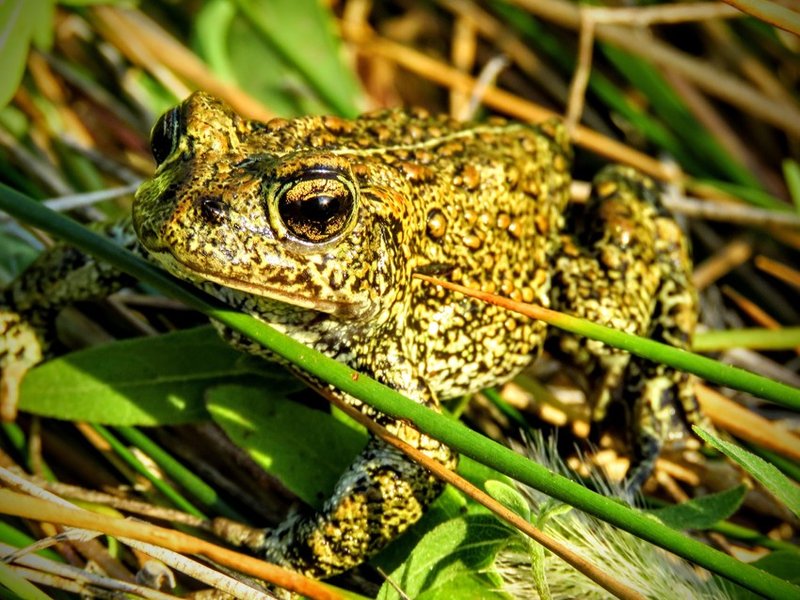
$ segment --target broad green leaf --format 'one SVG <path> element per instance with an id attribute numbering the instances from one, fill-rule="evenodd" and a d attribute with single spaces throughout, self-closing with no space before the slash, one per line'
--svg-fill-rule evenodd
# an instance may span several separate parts
<path id="1" fill-rule="evenodd" d="M 354 116 L 359 112 L 360 90 L 354 74 L 345 62 L 341 44 L 336 35 L 331 13 L 319 0 L 236 0 L 236 4 L 249 23 L 297 74 L 305 85 L 332 110 L 344 116 Z M 261 62 L 252 65 L 240 80 L 243 84 L 254 75 L 269 66 Z M 237 52 L 237 58 L 245 58 L 241 52 Z"/>
<path id="2" fill-rule="evenodd" d="M 6 0 L 0 3 L 0 65 L 2 65 L 2 76 L 0 76 L 0 107 L 5 106 L 11 99 L 22 79 L 30 44 L 33 40 L 41 47 L 50 46 L 52 35 L 52 22 L 54 6 L 52 0 Z"/>
<path id="3" fill-rule="evenodd" d="M 800 553 L 788 551 L 775 551 L 752 563 L 753 565 L 781 578 L 796 584 L 800 584 Z"/>
<path id="4" fill-rule="evenodd" d="M 40 252 L 27 242 L 15 236 L 2 232 L 0 235 L 0 288 L 4 288 L 35 259 Z"/>
<path id="5" fill-rule="evenodd" d="M 485 482 L 485 488 L 488 494 L 504 506 L 518 515 L 527 521 L 530 521 L 531 514 L 529 505 L 525 498 L 517 488 L 504 482 L 495 480 L 491 480 Z"/>
<path id="6" fill-rule="evenodd" d="M 20 409 L 43 416 L 113 425 L 159 425 L 189 422 L 208 418 L 204 404 L 204 393 L 211 386 L 228 381 L 263 381 L 263 387 L 271 393 L 288 388 L 296 388 L 296 382 L 279 367 L 235 351 L 217 336 L 210 326 L 155 337 L 121 341 L 73 353 L 38 366 L 26 375 L 21 388 Z"/>
<path id="7" fill-rule="evenodd" d="M 735 461 L 757 480 L 778 499 L 782 502 L 796 515 L 800 516 L 800 489 L 773 465 L 748 451 L 732 443 L 728 442 L 701 428 L 694 426 L 694 431 L 705 441 Z"/>
<path id="8" fill-rule="evenodd" d="M 330 112 L 329 106 L 317 96 L 296 69 L 263 33 L 241 11 L 234 0 L 213 0 L 204 4 L 194 23 L 193 45 L 212 69 L 224 79 L 237 84 L 276 113 L 285 116 L 292 116 Z"/>
<path id="9" fill-rule="evenodd" d="M 277 113 L 285 116 L 324 113 L 333 111 L 349 115 L 355 115 L 360 93 L 354 76 L 342 60 L 340 45 L 334 34 L 329 11 L 313 0 L 303 0 L 299 2 L 252 0 L 239 2 L 235 0 L 212 0 L 203 5 L 194 24 L 193 43 L 198 52 L 221 77 L 237 84 Z"/>
<path id="10" fill-rule="evenodd" d="M 796 585 L 800 584 L 800 553 L 785 550 L 773 552 L 749 564 Z M 763 596 L 737 586 L 727 580 L 715 576 L 718 580 L 721 587 L 727 590 L 730 597 L 736 600 L 761 600 Z"/>
<path id="11" fill-rule="evenodd" d="M 462 518 L 452 519 L 440 525 L 425 535 L 403 565 L 389 575 L 389 581 L 382 586 L 378 596 L 379 600 L 386 600 L 407 597 L 423 600 L 461 598 L 507 598 L 505 594 L 497 591 L 502 583 L 492 567 L 496 554 L 515 533 L 491 515 L 469 515 Z"/>
<path id="12" fill-rule="evenodd" d="M 366 442 L 366 434 L 358 432 L 336 420 L 328 413 L 310 408 L 280 395 L 264 394 L 260 388 L 226 385 L 217 387 L 209 392 L 207 406 L 213 420 L 220 425 L 235 443 L 249 452 L 256 462 L 283 482 L 286 487 L 310 505 L 318 508 L 330 494 L 339 478 Z"/>
<path id="13" fill-rule="evenodd" d="M 740 485 L 733 488 L 720 492 L 693 499 L 680 504 L 648 511 L 666 524 L 678 530 L 696 529 L 701 530 L 709 528 L 734 514 L 741 504 L 747 492 L 746 486 Z"/>

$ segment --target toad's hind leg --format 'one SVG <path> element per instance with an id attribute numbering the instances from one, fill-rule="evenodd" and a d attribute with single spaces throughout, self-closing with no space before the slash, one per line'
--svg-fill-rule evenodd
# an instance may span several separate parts
<path id="1" fill-rule="evenodd" d="M 685 349 L 689 346 L 697 318 L 696 296 L 690 280 L 691 263 L 686 241 L 678 225 L 662 207 L 656 183 L 629 167 L 613 166 L 603 170 L 595 179 L 592 197 L 580 215 L 576 216 L 575 237 L 565 237 L 553 284 L 554 307 L 565 312 L 630 333 L 647 337 Z M 700 419 L 690 376 L 669 367 L 636 357 L 598 342 L 570 334 L 561 335 L 548 343 L 551 350 L 586 373 L 594 420 L 602 420 L 611 397 L 618 396 L 632 409 L 632 468 L 628 475 L 631 486 L 639 486 L 647 477 L 663 447 L 681 444 L 688 439 L 686 424 Z"/>

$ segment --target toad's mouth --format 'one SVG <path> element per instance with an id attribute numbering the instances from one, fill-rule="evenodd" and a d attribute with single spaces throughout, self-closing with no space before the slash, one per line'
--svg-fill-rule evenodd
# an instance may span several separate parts
<path id="1" fill-rule="evenodd" d="M 211 272 L 199 263 L 187 258 L 177 256 L 169 250 L 155 251 L 149 250 L 151 256 L 169 272 L 179 278 L 200 286 L 204 283 L 211 283 L 265 299 L 341 317 L 352 317 L 364 314 L 365 310 L 363 303 L 349 301 L 325 299 L 317 297 L 311 297 L 295 292 L 290 292 L 275 286 L 222 274 Z"/>

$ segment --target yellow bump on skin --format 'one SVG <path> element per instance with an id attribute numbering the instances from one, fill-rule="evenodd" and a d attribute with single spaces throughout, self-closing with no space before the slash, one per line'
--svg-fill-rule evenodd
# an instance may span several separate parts
<path id="1" fill-rule="evenodd" d="M 408 179 L 413 182 L 418 182 L 432 179 L 433 175 L 428 168 L 418 163 L 407 161 L 403 161 L 398 164 Z"/>
<path id="2" fill-rule="evenodd" d="M 518 219 L 512 220 L 507 229 L 509 234 L 516 239 L 520 239 L 522 232 L 522 225 Z"/>
<path id="3" fill-rule="evenodd" d="M 488 227 L 491 222 L 491 216 L 487 213 L 483 212 L 485 213 L 481 213 L 478 219 L 479 223 L 485 227 Z"/>
<path id="4" fill-rule="evenodd" d="M 511 223 L 511 218 L 506 212 L 500 212 L 497 217 L 497 227 L 502 230 L 507 229 Z"/>
<path id="5" fill-rule="evenodd" d="M 480 184 L 481 177 L 480 172 L 473 164 L 468 164 L 462 172 L 463 181 L 466 188 L 471 191 L 476 189 Z"/>
<path id="6" fill-rule="evenodd" d="M 309 142 L 312 147 L 319 148 L 333 143 L 336 141 L 336 137 L 332 134 L 327 132 L 318 132 L 309 137 Z"/>
<path id="7" fill-rule="evenodd" d="M 369 167 L 363 163 L 355 163 L 351 166 L 354 176 L 360 179 L 366 179 L 371 173 Z"/>
<path id="8" fill-rule="evenodd" d="M 525 287 L 523 288 L 522 289 L 522 298 L 523 302 L 528 303 L 529 303 L 533 300 L 534 296 L 534 293 L 531 287 Z"/>
<path id="9" fill-rule="evenodd" d="M 537 233 L 541 235 L 547 234 L 550 230 L 548 216 L 544 214 L 538 214 L 534 221 Z"/>
<path id="10" fill-rule="evenodd" d="M 477 220 L 477 214 L 474 210 L 470 209 L 466 209 L 463 214 L 463 218 L 465 222 L 469 225 L 474 225 Z"/>
<path id="11" fill-rule="evenodd" d="M 515 330 L 517 326 L 517 322 L 515 319 L 511 318 L 507 318 L 504 322 L 504 328 L 508 331 L 510 332 Z"/>
<path id="12" fill-rule="evenodd" d="M 505 279 L 501 282 L 500 290 L 503 295 L 508 296 L 515 290 L 515 285 L 511 280 Z"/>
<path id="13" fill-rule="evenodd" d="M 518 289 L 514 289 L 509 295 L 509 297 L 513 300 L 518 302 L 522 300 L 522 294 L 520 290 Z"/>
<path id="14" fill-rule="evenodd" d="M 323 124 L 330 132 L 338 134 L 344 134 L 352 132 L 354 127 L 352 122 L 335 116 L 323 116 Z"/>
<path id="15" fill-rule="evenodd" d="M 616 182 L 605 180 L 595 187 L 596 192 L 601 199 L 607 198 L 613 195 L 618 189 Z"/>
<path id="16" fill-rule="evenodd" d="M 415 155 L 416 160 L 420 163 L 424 165 L 430 164 L 436 161 L 436 157 L 428 151 L 418 151 Z"/>
<path id="17" fill-rule="evenodd" d="M 266 125 L 269 132 L 275 132 L 279 131 L 284 128 L 289 124 L 288 120 L 281 118 L 274 118 L 267 122 Z"/>
<path id="18" fill-rule="evenodd" d="M 548 280 L 549 276 L 547 272 L 543 269 L 537 269 L 535 274 L 531 283 L 533 289 L 540 289 L 545 286 Z"/>
<path id="19" fill-rule="evenodd" d="M 559 172 L 563 172 L 567 171 L 568 167 L 569 167 L 566 160 L 564 156 L 560 154 L 556 154 L 553 159 L 553 166 L 555 170 Z"/>
<path id="20" fill-rule="evenodd" d="M 469 248 L 475 250 L 479 249 L 482 245 L 481 239 L 477 235 L 469 234 L 462 237 L 462 243 Z"/>
<path id="21" fill-rule="evenodd" d="M 481 286 L 481 291 L 487 293 L 491 293 L 491 294 L 495 293 L 496 289 L 496 284 L 492 281 L 485 281 Z"/>
<path id="22" fill-rule="evenodd" d="M 506 171 L 505 175 L 505 179 L 506 185 L 510 190 L 516 189 L 519 183 L 520 177 L 521 177 L 519 169 L 515 166 L 510 166 Z"/>
<path id="23" fill-rule="evenodd" d="M 412 125 L 407 128 L 406 132 L 410 136 L 412 140 L 416 140 L 421 138 L 424 134 L 424 130 L 420 127 L 416 125 Z"/>
<path id="24" fill-rule="evenodd" d="M 439 239 L 445 235 L 447 227 L 447 220 L 443 213 L 440 210 L 436 209 L 429 213 L 427 221 L 427 231 L 429 236 L 435 239 Z"/>

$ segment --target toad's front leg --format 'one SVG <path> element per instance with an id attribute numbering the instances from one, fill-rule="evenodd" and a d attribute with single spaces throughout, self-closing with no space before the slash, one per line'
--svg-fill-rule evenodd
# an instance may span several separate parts
<path id="1" fill-rule="evenodd" d="M 376 438 L 372 438 L 340 478 L 331 496 L 318 511 L 308 509 L 292 514 L 276 528 L 249 535 L 244 543 L 253 551 L 263 555 L 269 560 L 315 578 L 327 578 L 359 565 L 383 548 L 421 518 L 425 511 L 441 493 L 443 486 L 428 470 L 414 462 L 400 451 Z M 312 386 L 338 397 L 384 427 L 391 433 L 446 467 L 455 469 L 457 457 L 447 446 L 421 433 L 405 422 L 380 413 L 352 397 L 287 365 Z M 390 386 L 412 399 L 438 411 L 438 403 L 429 387 L 409 369 L 393 364 L 392 372 L 405 374 L 404 381 Z M 239 348 L 274 361 L 274 356 L 226 329 L 221 327 L 223 336 Z"/>
<path id="2" fill-rule="evenodd" d="M 134 281 L 106 263 L 101 262 L 71 246 L 59 244 L 46 250 L 5 290 L 0 293 L 0 412 L 4 420 L 12 420 L 15 416 L 20 383 L 27 372 L 47 356 L 55 339 L 54 323 L 57 313 L 66 306 L 78 301 L 102 298 Z M 124 222 L 106 227 L 102 232 L 120 245 L 130 250 L 138 250 L 138 244 L 129 223 Z"/>

